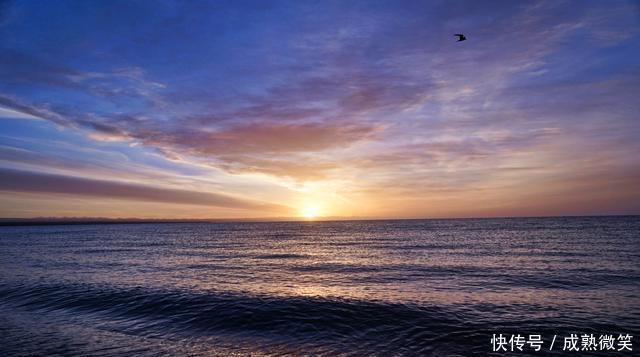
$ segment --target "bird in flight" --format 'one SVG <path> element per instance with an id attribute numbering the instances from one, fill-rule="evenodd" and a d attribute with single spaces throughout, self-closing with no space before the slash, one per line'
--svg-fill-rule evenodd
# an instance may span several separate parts
<path id="1" fill-rule="evenodd" d="M 458 42 L 465 41 L 466 39 L 466 37 L 462 34 L 455 34 L 453 35 L 458 37 L 458 41 L 455 42 Z"/>

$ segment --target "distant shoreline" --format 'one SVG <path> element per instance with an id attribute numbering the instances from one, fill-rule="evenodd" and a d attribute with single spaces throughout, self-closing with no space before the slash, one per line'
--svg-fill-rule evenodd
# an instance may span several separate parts
<path id="1" fill-rule="evenodd" d="M 161 224 L 210 223 L 271 223 L 302 222 L 327 222 L 350 221 L 392 221 L 439 220 L 468 220 L 513 219 L 576 218 L 595 218 L 599 217 L 606 218 L 640 217 L 640 215 L 634 214 L 629 214 L 625 215 L 590 215 L 556 216 L 488 217 L 462 217 L 440 218 L 344 218 L 330 217 L 308 220 L 297 218 L 251 218 L 209 219 L 159 219 L 119 218 L 0 218 L 0 227 L 17 226 L 46 226 L 69 225 L 98 225 L 121 224 Z"/>

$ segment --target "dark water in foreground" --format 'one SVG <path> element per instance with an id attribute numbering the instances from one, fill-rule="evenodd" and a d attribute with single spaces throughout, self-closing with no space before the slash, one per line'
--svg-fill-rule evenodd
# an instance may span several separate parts
<path id="1" fill-rule="evenodd" d="M 542 334 L 547 349 L 553 334 L 587 333 L 608 334 L 628 333 L 640 340 L 640 217 L 584 218 L 266 223 L 76 225 L 66 226 L 0 227 L 0 355 L 9 355 L 260 355 L 486 355 L 491 353 L 491 334 Z M 634 341 L 634 354 L 640 348 L 639 341 Z"/>

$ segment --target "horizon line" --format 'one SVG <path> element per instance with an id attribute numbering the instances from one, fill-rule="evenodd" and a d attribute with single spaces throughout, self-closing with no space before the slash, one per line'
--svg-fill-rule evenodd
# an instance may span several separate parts
<path id="1" fill-rule="evenodd" d="M 95 217 L 42 217 L 4 218 L 0 217 L 0 226 L 56 225 L 124 224 L 181 223 L 261 223 L 316 222 L 361 221 L 382 221 L 427 220 L 468 220 L 491 219 L 531 219 L 554 218 L 578 218 L 601 217 L 635 217 L 640 216 L 640 214 L 606 214 L 572 215 L 567 215 L 516 216 L 488 216 L 466 217 L 425 217 L 421 218 L 393 217 L 318 217 L 311 219 L 300 217 L 279 217 L 257 218 L 137 218 L 133 217 L 123 218 Z"/>

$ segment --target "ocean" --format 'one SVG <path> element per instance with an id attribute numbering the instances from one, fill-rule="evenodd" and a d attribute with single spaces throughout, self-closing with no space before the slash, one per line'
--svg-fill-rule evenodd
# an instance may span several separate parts
<path id="1" fill-rule="evenodd" d="M 640 328 L 640 216 L 624 217 L 594 217 L 298 222 L 249 223 L 165 223 L 26 226 L 0 227 L 0 356 L 227 356 L 297 355 L 350 356 L 621 355 L 637 354 Z M 563 349 L 567 336 L 593 335 L 597 342 L 604 335 L 613 335 L 620 349 L 620 336 L 631 335 L 633 352 L 602 352 L 577 342 L 580 352 Z M 541 352 L 533 350 L 536 335 L 542 339 Z M 512 338 L 520 335 L 528 341 L 522 347 Z"/>

